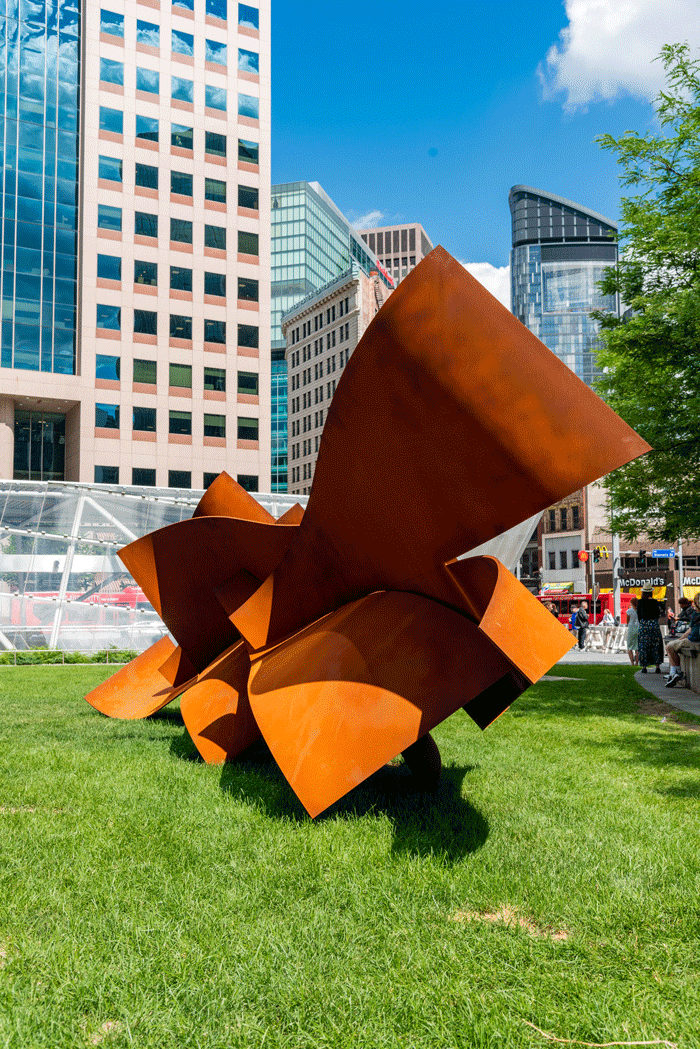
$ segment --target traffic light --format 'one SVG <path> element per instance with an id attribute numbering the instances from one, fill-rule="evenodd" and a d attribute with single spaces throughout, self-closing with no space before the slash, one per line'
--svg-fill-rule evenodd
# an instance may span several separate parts
<path id="1" fill-rule="evenodd" d="M 600 546 L 595 546 L 593 554 L 593 559 L 594 563 L 598 563 L 600 561 L 601 553 Z"/>
<path id="2" fill-rule="evenodd" d="M 646 550 L 640 550 L 638 556 L 638 560 L 643 568 L 646 564 Z"/>

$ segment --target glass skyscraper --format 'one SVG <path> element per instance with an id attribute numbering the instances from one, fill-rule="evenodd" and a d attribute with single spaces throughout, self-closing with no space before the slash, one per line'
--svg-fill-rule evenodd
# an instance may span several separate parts
<path id="1" fill-rule="evenodd" d="M 619 306 L 616 296 L 603 296 L 596 286 L 606 268 L 617 261 L 616 224 L 603 216 L 563 198 L 521 185 L 515 185 L 510 192 L 509 199 L 512 221 L 511 283 L 513 313 L 587 384 L 592 385 L 597 375 L 596 358 L 599 324 L 589 316 L 591 309 L 617 312 Z"/>
<path id="2" fill-rule="evenodd" d="M 1 5 L 4 17 L 0 17 L 0 57 L 3 161 L 2 308 L 1 367 L 74 375 L 76 367 L 78 180 L 80 64 L 80 0 L 9 0 Z"/>
<path id="3" fill-rule="evenodd" d="M 285 344 L 280 325 L 282 315 L 303 299 L 346 271 L 354 258 L 366 275 L 375 269 L 388 288 L 393 288 L 393 282 L 363 240 L 317 182 L 297 182 L 273 186 L 271 192 L 271 262 L 272 429 L 272 460 L 271 491 L 287 491 L 287 409 Z"/>

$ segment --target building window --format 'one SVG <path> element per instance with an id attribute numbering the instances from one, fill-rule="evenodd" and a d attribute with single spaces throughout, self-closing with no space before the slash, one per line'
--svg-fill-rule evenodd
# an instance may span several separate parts
<path id="1" fill-rule="evenodd" d="M 133 364 L 133 382 L 151 385 L 156 385 L 157 371 L 157 365 L 156 361 L 140 359 L 134 359 Z"/>
<path id="2" fill-rule="evenodd" d="M 134 263 L 134 284 L 144 284 L 152 286 L 157 286 L 157 263 L 149 262 L 144 262 L 136 260 Z"/>
<path id="3" fill-rule="evenodd" d="M 226 135 L 209 131 L 205 131 L 205 153 L 225 158 L 227 154 L 226 141 Z"/>
<path id="4" fill-rule="evenodd" d="M 227 44 L 205 39 L 205 60 L 225 67 L 227 66 Z"/>
<path id="5" fill-rule="evenodd" d="M 115 466 L 96 466 L 94 468 L 94 482 L 105 484 L 119 484 L 119 468 Z"/>
<path id="6" fill-rule="evenodd" d="M 238 67 L 239 71 L 244 71 L 253 74 L 259 74 L 259 53 L 239 48 L 238 51 Z"/>
<path id="7" fill-rule="evenodd" d="M 239 440 L 245 440 L 258 441 L 258 420 L 251 418 L 243 418 L 239 417 L 237 425 L 237 435 Z"/>
<path id="8" fill-rule="evenodd" d="M 135 185 L 147 188 L 158 189 L 158 177 L 159 171 L 158 167 L 137 162 L 135 166 Z"/>
<path id="9" fill-rule="evenodd" d="M 193 128 L 173 123 L 171 126 L 171 145 L 175 147 L 193 151 Z"/>
<path id="10" fill-rule="evenodd" d="M 169 385 L 172 387 L 192 389 L 192 365 L 171 364 L 169 366 Z"/>
<path id="11" fill-rule="evenodd" d="M 259 256 L 259 239 L 258 234 L 239 230 L 238 233 L 238 252 L 254 256 Z"/>
<path id="12" fill-rule="evenodd" d="M 172 0 L 173 7 L 179 7 L 194 12 L 194 0 Z"/>
<path id="13" fill-rule="evenodd" d="M 572 526 L 575 530 L 580 527 L 580 523 L 579 516 L 580 513 L 578 504 L 572 507 Z"/>
<path id="14" fill-rule="evenodd" d="M 120 409 L 118 405 L 110 404 L 97 403 L 95 407 L 96 411 L 95 422 L 95 427 L 102 428 L 119 429 L 120 415 Z"/>
<path id="15" fill-rule="evenodd" d="M 219 19 L 223 21 L 227 21 L 227 0 L 206 0 L 206 14 Z"/>
<path id="16" fill-rule="evenodd" d="M 117 231 L 121 231 L 122 227 L 122 209 L 104 204 L 98 204 L 98 219 L 97 224 L 99 228 Z"/>
<path id="17" fill-rule="evenodd" d="M 205 490 L 214 482 L 219 475 L 220 474 L 214 473 L 205 472 L 203 475 L 203 486 Z"/>
<path id="18" fill-rule="evenodd" d="M 225 345 L 226 341 L 226 321 L 204 320 L 204 341 Z"/>
<path id="19" fill-rule="evenodd" d="M 259 344 L 259 330 L 257 326 L 243 324 L 239 324 L 238 328 L 237 345 L 243 347 L 258 348 Z"/>
<path id="20" fill-rule="evenodd" d="M 156 408 L 133 407 L 133 431 L 156 432 Z"/>
<path id="21" fill-rule="evenodd" d="M 124 62 L 114 62 L 110 59 L 100 59 L 100 80 L 102 80 L 107 84 L 120 84 L 124 85 Z"/>
<path id="22" fill-rule="evenodd" d="M 238 139 L 238 160 L 242 162 L 250 163 L 255 165 L 259 165 L 259 144 L 255 142 Z"/>
<path id="23" fill-rule="evenodd" d="M 204 436 L 208 437 L 225 438 L 226 434 L 225 415 L 212 414 L 204 413 Z"/>
<path id="24" fill-rule="evenodd" d="M 170 289 L 192 292 L 192 269 L 181 267 L 176 267 L 170 266 Z"/>
<path id="25" fill-rule="evenodd" d="M 147 468 L 132 468 L 132 485 L 143 487 L 155 487 L 156 481 L 156 473 L 155 469 Z"/>
<path id="26" fill-rule="evenodd" d="M 123 111 L 109 107 L 100 106 L 99 115 L 99 129 L 117 134 L 123 134 Z"/>
<path id="27" fill-rule="evenodd" d="M 205 272 L 204 277 L 204 293 L 207 295 L 226 297 L 226 276 L 223 274 Z"/>
<path id="28" fill-rule="evenodd" d="M 181 77 L 171 76 L 171 96 L 173 99 L 189 103 L 193 103 L 193 81 Z"/>
<path id="29" fill-rule="evenodd" d="M 157 118 L 148 117 L 136 114 L 136 138 L 155 142 L 159 142 L 159 122 Z"/>
<path id="30" fill-rule="evenodd" d="M 220 392 L 225 392 L 226 388 L 226 374 L 225 369 L 220 368 L 204 367 L 204 390 Z"/>
<path id="31" fill-rule="evenodd" d="M 170 488 L 191 489 L 191 471 L 184 471 L 170 470 L 168 473 L 168 487 Z"/>
<path id="32" fill-rule="evenodd" d="M 135 214 L 135 234 L 148 237 L 157 238 L 158 234 L 158 216 L 155 214 L 145 213 L 137 211 Z"/>
<path id="33" fill-rule="evenodd" d="M 254 475 L 237 475 L 237 481 L 246 492 L 258 492 L 258 477 Z"/>
<path id="34" fill-rule="evenodd" d="M 120 256 L 114 256 L 98 254 L 97 259 L 97 278 L 117 281 L 121 281 L 121 263 L 122 261 Z"/>
<path id="35" fill-rule="evenodd" d="M 120 307 L 113 305 L 101 304 L 97 304 L 96 309 L 96 327 L 111 330 L 121 330 L 121 311 Z"/>
<path id="36" fill-rule="evenodd" d="M 194 52 L 194 39 L 193 35 L 188 33 L 177 30 L 172 30 L 172 42 L 171 46 L 173 52 L 192 57 Z"/>
<path id="37" fill-rule="evenodd" d="M 560 564 L 560 569 L 564 570 L 568 568 L 568 558 L 566 550 L 559 550 Z"/>
<path id="38" fill-rule="evenodd" d="M 105 9 L 101 9 L 100 32 L 123 38 L 124 34 L 124 16 Z"/>
<path id="39" fill-rule="evenodd" d="M 96 354 L 96 370 L 95 372 L 96 378 L 113 381 L 119 381 L 120 377 L 120 357 L 110 355 Z"/>
<path id="40" fill-rule="evenodd" d="M 191 221 L 174 218 L 170 218 L 170 240 L 174 242 L 192 244 L 192 237 L 193 225 Z"/>
<path id="41" fill-rule="evenodd" d="M 191 341 L 192 339 L 192 318 L 179 315 L 170 315 L 170 337 Z"/>
<path id="42" fill-rule="evenodd" d="M 258 396 L 259 391 L 259 378 L 258 373 L 244 372 L 238 371 L 238 393 L 241 394 Z"/>
<path id="43" fill-rule="evenodd" d="M 259 12 L 258 8 L 241 3 L 238 3 L 238 24 L 245 27 L 258 30 L 259 28 Z"/>
<path id="44" fill-rule="evenodd" d="M 171 171 L 171 193 L 188 197 L 192 197 L 193 179 L 192 175 L 186 173 Z"/>
<path id="45" fill-rule="evenodd" d="M 137 67 L 136 74 L 136 89 L 142 91 L 156 94 L 159 94 L 159 75 L 158 71 Z"/>
<path id="46" fill-rule="evenodd" d="M 222 203 L 226 203 L 226 183 L 220 180 L 209 178 L 205 178 L 205 199 Z"/>
<path id="47" fill-rule="evenodd" d="M 548 511 L 549 521 L 549 531 L 552 532 L 556 531 L 556 512 L 553 508 Z"/>
<path id="48" fill-rule="evenodd" d="M 160 44 L 159 39 L 159 25 L 142 20 L 137 20 L 137 43 L 155 48 L 159 48 Z"/>
<path id="49" fill-rule="evenodd" d="M 568 530 L 568 517 L 567 508 L 561 508 L 560 514 L 561 524 L 561 530 L 563 531 Z"/>
<path id="50" fill-rule="evenodd" d="M 250 278 L 238 277 L 238 299 L 248 301 L 258 301 L 259 289 L 259 281 Z"/>
<path id="51" fill-rule="evenodd" d="M 157 335 L 157 312 L 134 309 L 134 332 L 151 335 Z"/>
<path id="52" fill-rule="evenodd" d="M 571 550 L 571 561 L 572 569 L 576 567 L 579 563 L 578 559 L 578 555 L 579 551 L 577 550 Z"/>
<path id="53" fill-rule="evenodd" d="M 257 188 L 238 185 L 238 206 L 258 211 L 259 207 L 259 194 Z"/>
<path id="54" fill-rule="evenodd" d="M 227 92 L 225 88 L 216 87 L 209 85 L 205 85 L 205 106 L 211 108 L 225 112 L 227 109 Z"/>
<path id="55" fill-rule="evenodd" d="M 98 167 L 98 177 L 101 179 L 122 183 L 122 161 L 119 159 L 100 155 Z"/>
<path id="56" fill-rule="evenodd" d="M 204 231 L 204 238 L 205 246 L 221 250 L 226 250 L 226 228 L 205 224 Z"/>
<path id="57" fill-rule="evenodd" d="M 191 435 L 191 413 L 187 412 L 170 410 L 169 415 L 169 434 Z"/>
<path id="58" fill-rule="evenodd" d="M 238 115 L 253 119 L 259 119 L 259 100 L 257 97 L 239 93 L 238 96 Z"/>
<path id="59" fill-rule="evenodd" d="M 556 570 L 556 556 L 554 551 L 549 551 L 548 556 L 549 570 Z"/>

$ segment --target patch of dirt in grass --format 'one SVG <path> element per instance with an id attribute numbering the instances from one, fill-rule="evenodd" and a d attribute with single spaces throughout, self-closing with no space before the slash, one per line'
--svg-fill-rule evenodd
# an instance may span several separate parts
<path id="1" fill-rule="evenodd" d="M 20 813 L 32 813 L 36 811 L 36 808 L 32 806 L 8 807 L 0 806 L 0 815 L 9 814 L 7 815 L 12 815 Z"/>
<path id="2" fill-rule="evenodd" d="M 7 956 L 7 952 L 6 948 L 0 945 L 0 970 L 4 966 Z"/>
<path id="3" fill-rule="evenodd" d="M 555 928 L 551 926 L 540 926 L 530 919 L 520 914 L 517 910 L 506 905 L 493 912 L 471 912 L 459 911 L 451 916 L 451 920 L 462 923 L 467 922 L 484 922 L 522 929 L 535 938 L 543 937 L 559 941 L 568 939 L 570 935 L 569 930 Z"/>
<path id="4" fill-rule="evenodd" d="M 120 1021 L 108 1020 L 103 1023 L 97 1031 L 90 1036 L 89 1041 L 91 1045 L 98 1046 L 111 1036 L 120 1033 L 123 1029 L 123 1025 Z"/>
<path id="5" fill-rule="evenodd" d="M 644 715 L 656 716 L 664 718 L 678 728 L 695 732 L 700 732 L 700 723 L 687 721 L 682 719 L 683 712 L 674 707 L 647 694 L 646 696 L 639 700 L 638 705 L 639 712 Z"/>

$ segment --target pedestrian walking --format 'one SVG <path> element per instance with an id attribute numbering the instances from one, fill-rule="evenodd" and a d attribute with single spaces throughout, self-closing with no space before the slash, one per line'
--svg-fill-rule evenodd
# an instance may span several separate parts
<path id="1" fill-rule="evenodd" d="M 638 600 L 636 596 L 631 599 L 627 614 L 627 623 L 626 646 L 631 665 L 635 666 L 639 664 L 639 653 L 638 649 L 639 639 L 639 621 L 637 612 Z"/>
<path id="2" fill-rule="evenodd" d="M 639 651 L 639 663 L 642 669 L 642 673 L 646 674 L 648 666 L 655 665 L 657 675 L 661 673 L 661 664 L 664 659 L 664 648 L 659 623 L 661 608 L 658 601 L 653 598 L 653 588 L 650 584 L 642 588 L 641 596 L 637 608 L 639 623 L 638 645 Z"/>
<path id="3" fill-rule="evenodd" d="M 589 621 L 588 610 L 588 604 L 586 600 L 582 601 L 577 613 L 576 622 L 578 633 L 578 646 L 579 650 L 584 650 Z"/>

